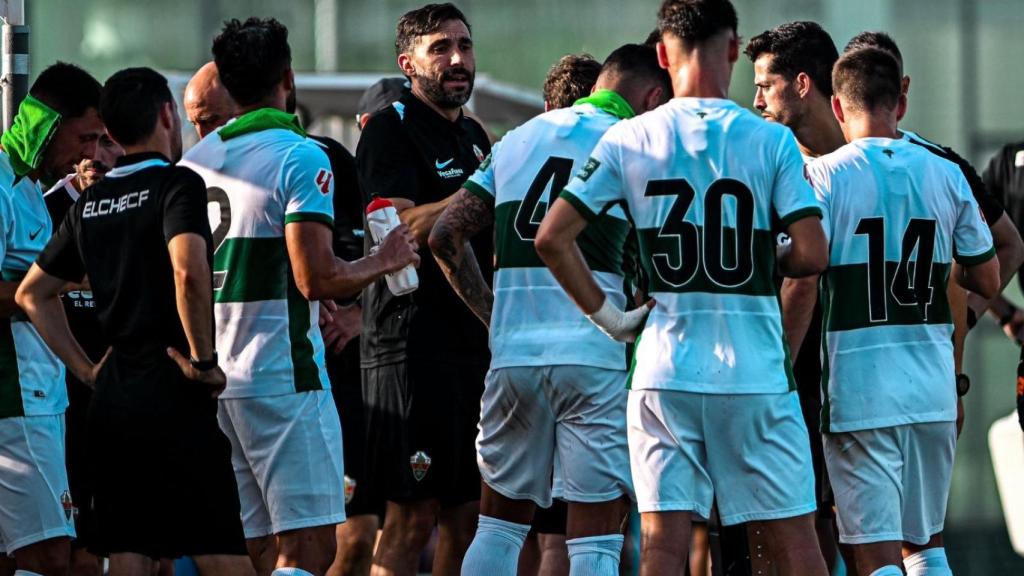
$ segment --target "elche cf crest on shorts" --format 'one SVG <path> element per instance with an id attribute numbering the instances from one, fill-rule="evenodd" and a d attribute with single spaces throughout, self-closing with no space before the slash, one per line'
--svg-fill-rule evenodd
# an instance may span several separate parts
<path id="1" fill-rule="evenodd" d="M 69 490 L 64 490 L 59 498 L 67 521 L 71 522 L 77 511 L 74 505 Z"/>
<path id="2" fill-rule="evenodd" d="M 418 451 L 410 457 L 410 465 L 414 477 L 417 482 L 422 480 L 429 470 L 432 460 L 424 451 Z"/>
<path id="3" fill-rule="evenodd" d="M 344 477 L 344 500 L 346 505 L 350 504 L 354 497 L 354 494 L 357 487 L 357 481 L 346 474 Z"/>

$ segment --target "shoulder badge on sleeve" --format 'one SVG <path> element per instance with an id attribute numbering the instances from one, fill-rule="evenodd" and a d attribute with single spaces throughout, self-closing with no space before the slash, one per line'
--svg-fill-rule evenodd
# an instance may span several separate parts
<path id="1" fill-rule="evenodd" d="M 327 195 L 330 191 L 330 184 L 333 177 L 333 173 L 325 169 L 321 168 L 316 177 L 316 183 L 319 187 L 322 194 Z"/>

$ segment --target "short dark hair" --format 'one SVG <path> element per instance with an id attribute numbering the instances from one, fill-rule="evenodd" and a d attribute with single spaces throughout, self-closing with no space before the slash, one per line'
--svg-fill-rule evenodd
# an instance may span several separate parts
<path id="1" fill-rule="evenodd" d="M 287 28 L 274 18 L 248 18 L 244 23 L 236 19 L 226 21 L 221 32 L 213 41 L 212 51 L 221 82 L 235 101 L 242 106 L 254 104 L 267 97 L 279 83 L 285 73 L 291 66 L 291 56 Z"/>
<path id="2" fill-rule="evenodd" d="M 897 105 L 901 92 L 901 80 L 899 64 L 891 52 L 876 47 L 867 47 L 844 53 L 837 62 L 833 70 L 832 79 L 834 90 L 844 103 L 855 109 L 867 112 L 883 109 L 892 109 Z"/>
<path id="3" fill-rule="evenodd" d="M 666 95 L 672 95 L 672 88 L 671 79 L 667 71 L 659 65 L 656 48 L 643 44 L 626 44 L 614 50 L 606 59 L 602 65 L 601 74 L 614 74 L 629 79 L 630 83 L 634 83 L 638 81 L 648 81 L 661 85 Z"/>
<path id="4" fill-rule="evenodd" d="M 801 72 L 808 75 L 819 92 L 826 96 L 832 96 L 831 70 L 838 58 L 838 52 L 830 35 L 819 24 L 809 21 L 799 21 L 783 24 L 753 37 L 749 42 L 744 52 L 753 62 L 763 54 L 772 54 L 770 71 L 792 81 Z"/>
<path id="5" fill-rule="evenodd" d="M 83 116 L 89 108 L 98 109 L 100 104 L 101 84 L 83 69 L 73 64 L 58 61 L 41 72 L 29 90 L 29 94 L 57 112 L 64 118 L 75 118 Z"/>
<path id="6" fill-rule="evenodd" d="M 845 53 L 860 49 L 869 47 L 881 49 L 890 52 L 895 58 L 900 67 L 901 73 L 903 66 L 903 57 L 895 41 L 889 34 L 879 31 L 866 31 L 860 33 L 855 36 L 848 42 L 843 51 Z"/>
<path id="7" fill-rule="evenodd" d="M 106 127 L 112 138 L 122 145 L 130 145 L 140 143 L 154 131 L 161 106 L 174 100 L 166 78 L 151 68 L 139 67 L 124 69 L 112 75 L 103 86 L 100 104 L 100 112 Z"/>
<path id="8" fill-rule="evenodd" d="M 465 24 L 470 33 L 472 32 L 470 24 L 461 10 L 451 3 L 429 4 L 417 9 L 407 12 L 399 18 L 396 28 L 395 50 L 397 55 L 410 52 L 417 39 L 421 36 L 438 32 L 445 22 L 452 20 L 460 20 Z"/>
<path id="9" fill-rule="evenodd" d="M 670 33 L 689 44 L 702 42 L 722 31 L 728 29 L 736 32 L 738 25 L 738 17 L 730 0 L 664 0 L 658 12 L 658 28 L 661 33 Z"/>
<path id="10" fill-rule="evenodd" d="M 645 39 L 643 44 L 648 45 L 653 47 L 657 45 L 657 43 L 661 41 L 662 35 L 660 29 L 656 28 L 651 31 Z"/>
<path id="11" fill-rule="evenodd" d="M 576 100 L 587 96 L 591 91 L 603 66 L 588 53 L 566 55 L 559 59 L 550 69 L 545 79 L 543 87 L 543 99 L 550 109 L 570 107 Z"/>

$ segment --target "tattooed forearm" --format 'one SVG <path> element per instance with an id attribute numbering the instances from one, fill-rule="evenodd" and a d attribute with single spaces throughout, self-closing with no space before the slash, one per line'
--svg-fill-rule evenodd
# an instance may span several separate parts
<path id="1" fill-rule="evenodd" d="M 438 219 L 429 237 L 429 245 L 440 267 L 455 291 L 473 312 L 485 325 L 489 325 L 491 310 L 493 303 L 493 294 L 482 274 L 468 239 L 493 222 L 493 214 L 489 205 L 479 198 L 463 189 L 456 193 L 455 197 Z"/>

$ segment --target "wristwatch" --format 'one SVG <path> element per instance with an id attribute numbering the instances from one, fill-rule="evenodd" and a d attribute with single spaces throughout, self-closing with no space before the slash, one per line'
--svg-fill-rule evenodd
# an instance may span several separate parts
<path id="1" fill-rule="evenodd" d="M 200 372 L 205 372 L 217 367 L 218 365 L 218 355 L 216 351 L 214 351 L 210 359 L 204 360 L 199 360 L 193 357 L 190 357 L 190 365 L 196 370 Z"/>
<path id="2" fill-rule="evenodd" d="M 961 373 L 956 376 L 956 390 L 959 397 L 963 397 L 968 393 L 971 384 L 970 379 L 966 374 Z"/>

